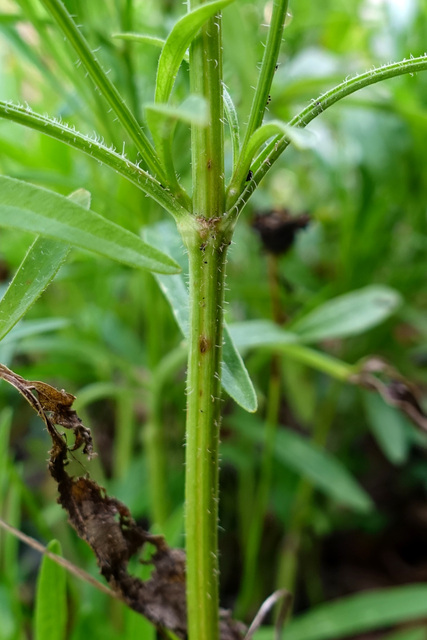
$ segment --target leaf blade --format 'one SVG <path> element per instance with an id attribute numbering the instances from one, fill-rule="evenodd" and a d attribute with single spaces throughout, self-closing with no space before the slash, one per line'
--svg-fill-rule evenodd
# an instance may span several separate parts
<path id="1" fill-rule="evenodd" d="M 279 463 L 284 465 L 306 478 L 316 487 L 339 503 L 363 513 L 370 511 L 373 505 L 371 499 L 347 470 L 333 455 L 298 434 L 286 429 L 282 429 L 276 432 L 275 441 L 274 456 Z M 245 417 L 232 419 L 230 423 L 243 435 L 258 444 L 263 442 L 265 431 L 261 422 L 254 418 Z"/>
<path id="2" fill-rule="evenodd" d="M 295 332 L 303 342 L 313 342 L 329 338 L 340 338 L 357 335 L 379 324 L 392 315 L 401 303 L 401 297 L 398 292 L 388 287 L 380 285 L 371 285 L 343 295 L 328 301 L 291 325 L 291 331 Z"/>
<path id="3" fill-rule="evenodd" d="M 0 301 L 0 341 L 6 336 L 52 281 L 60 267 L 65 261 L 70 250 L 70 245 L 63 243 L 59 243 L 53 240 L 40 237 L 37 237 L 29 249 L 4 295 Z M 88 209 L 90 205 L 90 193 L 81 189 L 68 196 L 70 200 Z"/>
<path id="4" fill-rule="evenodd" d="M 184 16 L 175 24 L 168 37 L 162 50 L 159 60 L 156 81 L 155 98 L 155 102 L 165 103 L 169 100 L 179 68 L 187 50 L 195 36 L 206 21 L 221 9 L 230 4 L 234 0 L 214 0 L 198 7 Z"/>
<path id="5" fill-rule="evenodd" d="M 290 622 L 286 629 L 286 640 L 332 640 L 369 631 L 420 618 L 424 618 L 427 614 L 427 585 L 422 583 L 417 585 L 409 585 L 354 595 L 334 602 L 322 605 Z M 275 631 L 271 630 L 260 630 L 255 636 L 255 640 L 273 640 Z"/>
<path id="6" fill-rule="evenodd" d="M 50 558 L 45 556 L 42 561 L 37 583 L 34 636 L 36 640 L 64 640 L 66 636 L 67 608 L 66 593 L 66 574 L 65 569 Z M 53 553 L 60 555 L 62 550 L 60 544 L 57 540 L 53 540 L 48 544 L 47 549 Z"/>
<path id="7" fill-rule="evenodd" d="M 64 242 L 118 261 L 132 267 L 142 268 L 163 273 L 176 273 L 180 268 L 171 258 L 143 242 L 139 237 L 96 213 L 88 210 L 64 197 L 44 189 L 10 178 L 0 176 L 0 226 L 25 230 Z"/>
<path id="8" fill-rule="evenodd" d="M 150 242 L 155 246 L 166 244 L 173 258 L 183 266 L 183 272 L 177 275 L 167 276 L 155 274 L 156 279 L 171 308 L 178 325 L 185 338 L 189 336 L 189 297 L 184 275 L 185 267 L 182 263 L 185 256 L 179 237 L 175 229 L 167 222 L 163 222 L 146 229 L 146 235 Z M 244 409 L 250 413 L 256 412 L 257 404 L 256 393 L 243 361 L 235 346 L 232 338 L 225 324 L 224 331 L 224 339 L 222 369 L 222 385 L 226 392 Z"/>

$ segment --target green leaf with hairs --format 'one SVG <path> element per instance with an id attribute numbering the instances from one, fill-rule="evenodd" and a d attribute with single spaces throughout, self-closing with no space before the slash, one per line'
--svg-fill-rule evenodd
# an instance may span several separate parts
<path id="1" fill-rule="evenodd" d="M 155 99 L 156 102 L 165 103 L 169 100 L 179 68 L 187 50 L 191 43 L 207 20 L 234 0 L 213 0 L 198 7 L 181 18 L 174 26 L 167 39 L 163 48 L 159 59 L 156 82 Z"/>

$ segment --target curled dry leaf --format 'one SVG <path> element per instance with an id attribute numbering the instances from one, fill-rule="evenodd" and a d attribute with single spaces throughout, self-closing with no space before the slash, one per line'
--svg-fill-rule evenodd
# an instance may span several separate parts
<path id="1" fill-rule="evenodd" d="M 427 416 L 420 403 L 418 396 L 419 394 L 417 389 L 411 382 L 406 379 L 392 366 L 381 358 L 375 357 L 371 357 L 364 362 L 360 371 L 351 378 L 351 381 L 368 389 L 377 391 L 387 403 L 405 413 L 414 424 L 423 430 L 427 432 Z"/>
<path id="2" fill-rule="evenodd" d="M 104 489 L 88 477 L 71 477 L 66 471 L 69 450 L 81 449 L 90 459 L 94 455 L 90 430 L 84 426 L 72 407 L 75 397 L 63 390 L 58 390 L 44 382 L 27 381 L 0 363 L 0 378 L 14 386 L 24 397 L 44 422 L 52 441 L 49 462 L 49 471 L 58 485 L 59 495 L 58 501 L 68 514 L 70 522 L 80 537 L 86 541 L 94 552 L 101 572 L 111 587 L 129 607 L 142 614 L 159 629 L 168 629 L 184 640 L 187 636 L 185 581 L 185 554 L 183 550 L 169 548 L 162 536 L 150 534 L 137 525 L 127 507 L 120 501 L 107 495 Z M 147 544 L 152 546 L 154 550 L 149 562 L 154 568 L 149 580 L 143 581 L 127 573 L 129 560 Z M 220 610 L 220 622 L 221 640 L 241 640 L 244 632 L 244 626 L 233 620 L 227 611 Z M 56 425 L 69 429 L 75 434 L 75 442 L 72 448 L 68 447 L 63 435 L 58 431 Z"/>

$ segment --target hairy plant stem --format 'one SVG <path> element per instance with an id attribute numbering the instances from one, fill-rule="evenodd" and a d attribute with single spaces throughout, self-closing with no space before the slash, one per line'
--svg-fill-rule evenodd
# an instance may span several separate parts
<path id="1" fill-rule="evenodd" d="M 222 224 L 224 208 L 224 162 L 221 31 L 221 16 L 218 14 L 208 21 L 190 47 L 190 79 L 191 93 L 205 97 L 209 110 L 209 123 L 207 127 L 192 126 L 193 217 L 178 222 L 189 255 L 190 331 L 187 381 L 186 462 L 186 524 L 188 640 L 219 640 L 218 555 L 217 547 L 218 505 L 218 452 L 220 421 L 221 366 L 225 267 L 227 249 L 231 239 L 231 230 L 225 231 Z M 187 9 L 192 10 L 203 4 L 204 0 L 189 0 Z"/>
<path id="2" fill-rule="evenodd" d="M 219 640 L 218 622 L 218 558 L 217 547 L 218 503 L 218 453 L 220 420 L 221 364 L 225 267 L 229 235 L 220 229 L 219 220 L 199 218 L 197 228 L 182 234 L 189 252 L 190 283 L 190 322 L 189 355 L 187 380 L 186 471 L 186 527 L 188 628 L 190 640 Z"/>

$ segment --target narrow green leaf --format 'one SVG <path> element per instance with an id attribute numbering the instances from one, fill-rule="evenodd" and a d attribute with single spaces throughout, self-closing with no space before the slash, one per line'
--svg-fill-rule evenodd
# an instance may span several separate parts
<path id="1" fill-rule="evenodd" d="M 366 512 L 371 510 L 373 506 L 371 499 L 339 461 L 329 453 L 300 435 L 287 429 L 277 430 L 275 442 L 274 455 L 277 461 L 311 481 L 312 484 L 324 493 L 341 504 L 360 512 Z M 231 419 L 231 425 L 237 428 L 241 434 L 258 444 L 263 442 L 265 431 L 263 423 L 257 419 L 248 416 Z"/>
<path id="2" fill-rule="evenodd" d="M 208 123 L 208 106 L 205 98 L 197 95 L 190 95 L 180 106 L 174 106 L 167 103 L 160 103 L 146 104 L 145 107 L 147 113 L 153 114 L 151 121 L 156 131 L 161 130 L 162 125 L 155 121 L 155 118 L 171 121 L 180 121 L 205 127 Z"/>
<path id="3" fill-rule="evenodd" d="M 286 640 L 332 640 L 360 634 L 370 631 L 427 617 L 427 584 L 416 584 L 370 592 L 355 595 L 330 603 L 319 606 L 309 612 L 298 617 L 286 627 Z M 259 630 L 254 636 L 255 640 L 274 640 L 274 633 L 273 628 Z"/>
<path id="4" fill-rule="evenodd" d="M 102 68 L 88 43 L 73 21 L 64 4 L 59 0 L 41 0 L 45 8 L 55 21 L 78 55 L 85 69 L 95 84 L 95 91 L 99 91 L 111 106 L 119 121 L 135 144 L 142 158 L 154 175 L 162 176 L 162 169 L 152 146 L 132 112 L 128 108 L 125 101 L 109 78 L 107 74 Z"/>
<path id="5" fill-rule="evenodd" d="M 295 127 L 277 120 L 272 120 L 259 127 L 252 135 L 248 141 L 240 157 L 236 168 L 228 189 L 226 207 L 228 209 L 235 203 L 236 199 L 240 193 L 242 184 L 245 182 L 252 163 L 258 152 L 269 139 L 275 137 L 279 140 L 284 136 L 297 148 L 301 150 L 315 147 L 316 142 L 316 138 L 311 132 L 304 129 Z"/>
<path id="6" fill-rule="evenodd" d="M 330 338 L 341 338 L 359 334 L 381 323 L 392 315 L 401 303 L 401 297 L 396 291 L 388 287 L 379 285 L 372 285 L 338 297 L 327 302 L 308 314 L 300 320 L 292 324 L 290 328 L 305 342 L 312 342 Z"/>
<path id="7" fill-rule="evenodd" d="M 229 324 L 229 328 L 231 336 L 235 344 L 239 349 L 243 349 L 266 346 L 272 347 L 285 344 L 294 343 L 298 341 L 298 337 L 294 334 L 288 331 L 284 330 L 276 324 L 267 320 L 255 320 Z"/>
<path id="8" fill-rule="evenodd" d="M 2 340 L 2 345 L 9 344 L 20 341 L 24 338 L 33 336 L 58 330 L 67 326 L 70 324 L 70 320 L 65 318 L 41 318 L 43 319 L 29 320 L 23 320 L 12 329 Z"/>
<path id="9" fill-rule="evenodd" d="M 402 464 L 406 461 L 409 450 L 409 433 L 403 416 L 398 410 L 386 403 L 380 395 L 376 393 L 364 392 L 364 402 L 367 414 L 369 426 L 380 448 L 391 463 L 398 465 Z"/>
<path id="10" fill-rule="evenodd" d="M 255 348 L 268 348 L 324 373 L 338 380 L 347 381 L 357 368 L 328 354 L 313 349 L 302 344 L 298 344 L 299 336 L 291 332 L 284 330 L 271 321 L 255 320 L 231 324 L 229 327 L 231 335 L 237 347 L 243 352 L 248 349 Z"/>
<path id="11" fill-rule="evenodd" d="M 227 392 L 242 408 L 251 413 L 255 412 L 258 406 L 256 393 L 248 372 L 231 336 L 226 323 L 224 326 L 223 347 L 222 378 L 222 386 Z"/>
<path id="12" fill-rule="evenodd" d="M 147 120 L 149 126 L 160 158 L 162 162 L 172 189 L 176 192 L 179 191 L 188 209 L 191 209 L 192 204 L 189 196 L 183 190 L 178 181 L 174 165 L 172 148 L 174 135 L 178 121 L 184 122 L 193 125 L 204 126 L 208 125 L 208 114 L 207 101 L 203 96 L 191 95 L 180 105 L 176 107 L 166 103 L 155 103 L 145 105 Z"/>
<path id="13" fill-rule="evenodd" d="M 232 146 L 232 161 L 233 171 L 235 170 L 238 160 L 240 152 L 240 135 L 239 124 L 236 110 L 232 99 L 225 86 L 223 86 L 223 95 L 224 111 L 230 131 Z"/>
<path id="14" fill-rule="evenodd" d="M 129 32 L 125 32 L 123 33 L 116 33 L 112 34 L 112 38 L 128 41 L 134 42 L 142 44 L 146 44 L 154 46 L 160 49 L 164 46 L 165 40 L 159 37 L 149 35 L 145 34 L 141 34 Z"/>
<path id="15" fill-rule="evenodd" d="M 203 4 L 187 14 L 177 21 L 169 35 L 162 50 L 159 60 L 156 81 L 155 102 L 165 103 L 168 102 L 181 63 L 184 58 L 186 51 L 204 23 L 211 17 L 234 0 L 216 0 Z"/>
<path id="16" fill-rule="evenodd" d="M 18 625 L 15 614 L 11 588 L 9 584 L 4 584 L 0 583 L 0 613 L 1 627 L 0 636 L 1 640 L 12 640 L 17 637 Z"/>
<path id="17" fill-rule="evenodd" d="M 6 102 L 0 101 L 0 117 L 4 118 L 30 128 L 70 146 L 99 161 L 117 172 L 146 193 L 176 218 L 182 217 L 188 212 L 157 179 L 130 161 L 123 155 L 97 141 L 77 131 L 73 127 L 62 124 L 52 118 L 35 113 L 29 109 Z"/>
<path id="18" fill-rule="evenodd" d="M 91 251 L 133 267 L 143 268 L 162 273 L 176 273 L 179 269 L 178 265 L 166 255 L 144 243 L 139 237 L 93 212 L 88 210 L 64 197 L 44 189 L 13 179 L 0 176 L 0 226 L 25 230 L 71 244 L 80 248 Z"/>
<path id="19" fill-rule="evenodd" d="M 155 47 L 161 49 L 164 47 L 166 40 L 162 38 L 145 34 L 140 34 L 129 32 L 122 33 L 112 34 L 113 38 L 121 39 L 126 41 L 130 41 L 142 44 L 147 44 Z M 189 62 L 189 57 L 188 52 L 186 52 L 183 59 L 184 61 Z"/>
<path id="20" fill-rule="evenodd" d="M 70 250 L 69 245 L 46 238 L 38 237 L 30 247 L 13 280 L 0 302 L 0 341 L 7 334 L 22 317 L 48 286 L 65 260 Z"/>
<path id="21" fill-rule="evenodd" d="M 66 583 L 66 574 L 65 569 L 46 556 L 42 560 L 37 583 L 34 629 L 35 640 L 65 640 L 66 634 L 67 612 Z M 61 547 L 58 541 L 52 540 L 46 549 L 58 555 L 61 555 Z"/>
<path id="22" fill-rule="evenodd" d="M 0 301 L 0 341 L 8 333 L 44 291 L 51 282 L 68 255 L 70 248 L 69 244 L 60 243 L 48 238 L 37 237 L 32 244 L 3 297 Z M 87 209 L 90 207 L 90 193 L 82 189 L 70 195 L 69 200 Z"/>
<path id="23" fill-rule="evenodd" d="M 146 229 L 146 235 L 151 244 L 155 246 L 166 246 L 172 258 L 178 262 L 183 268 L 183 272 L 178 275 L 166 276 L 156 275 L 156 280 L 169 303 L 178 325 L 185 338 L 189 336 L 189 299 L 187 286 L 185 282 L 186 259 L 181 241 L 175 227 L 167 222 L 161 222 Z M 256 393 L 243 361 L 234 344 L 226 325 L 224 331 L 223 359 L 222 368 L 222 385 L 226 392 L 244 409 L 249 412 L 256 412 L 257 404 Z"/>

